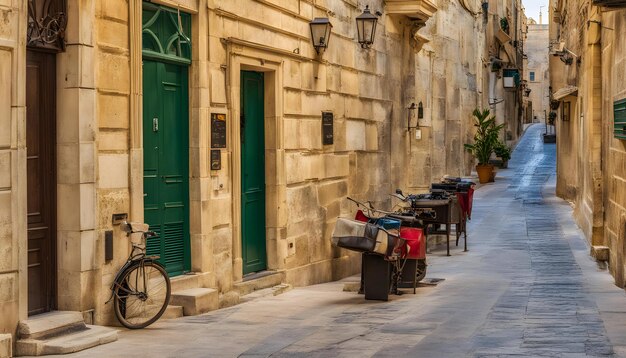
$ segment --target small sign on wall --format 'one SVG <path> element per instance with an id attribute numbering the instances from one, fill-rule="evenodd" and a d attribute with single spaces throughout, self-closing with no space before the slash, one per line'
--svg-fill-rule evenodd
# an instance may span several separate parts
<path id="1" fill-rule="evenodd" d="M 211 113 L 211 148 L 226 148 L 226 115 L 222 113 Z"/>
<path id="2" fill-rule="evenodd" d="M 322 133 L 323 145 L 332 145 L 334 141 L 333 122 L 333 112 L 322 112 Z"/>
<path id="3" fill-rule="evenodd" d="M 210 151 L 210 162 L 211 170 L 221 170 L 221 151 L 218 149 L 213 149 L 211 150 Z"/>

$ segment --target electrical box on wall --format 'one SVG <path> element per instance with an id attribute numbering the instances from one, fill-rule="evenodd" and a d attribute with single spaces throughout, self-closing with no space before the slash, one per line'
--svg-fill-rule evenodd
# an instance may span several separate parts
<path id="1" fill-rule="evenodd" d="M 416 129 L 415 132 L 415 139 L 417 140 L 421 140 L 422 136 L 422 132 L 421 129 Z"/>

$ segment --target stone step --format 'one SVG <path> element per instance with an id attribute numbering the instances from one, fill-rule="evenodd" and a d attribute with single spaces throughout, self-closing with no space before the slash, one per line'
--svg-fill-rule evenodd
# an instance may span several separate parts
<path id="1" fill-rule="evenodd" d="M 241 297 L 249 294 L 254 291 L 273 287 L 281 284 L 284 280 L 284 273 L 280 272 L 266 271 L 264 272 L 258 273 L 245 277 L 243 282 L 238 283 L 234 284 L 234 287 Z"/>
<path id="2" fill-rule="evenodd" d="M 85 329 L 86 326 L 84 322 L 83 316 L 80 312 L 66 311 L 54 311 L 30 317 L 29 319 L 20 321 L 18 325 L 18 337 L 21 339 L 41 339 L 62 334 L 69 332 Z"/>
<path id="3" fill-rule="evenodd" d="M 57 354 L 66 354 L 76 352 L 103 344 L 109 343 L 117 340 L 117 330 L 102 326 L 97 326 L 87 325 L 84 329 L 66 334 L 51 337 L 44 339 L 21 339 L 16 342 L 16 355 L 21 356 L 27 355 L 30 356 L 37 356 Z"/>
<path id="4" fill-rule="evenodd" d="M 197 315 L 217 309 L 218 309 L 219 305 L 218 290 L 207 288 L 193 288 L 185 290 L 173 292 L 171 296 L 170 304 L 176 306 L 183 306 L 183 314 L 186 316 Z"/>
<path id="5" fill-rule="evenodd" d="M 161 317 L 160 319 L 171 319 L 178 318 L 183 316 L 183 308 L 182 306 L 168 305 L 165 311 Z"/>
<path id="6" fill-rule="evenodd" d="M 254 291 L 247 295 L 240 297 L 240 303 L 243 303 L 255 300 L 263 297 L 272 296 L 276 296 L 286 292 L 292 289 L 292 286 L 288 284 L 281 284 L 276 286 L 268 288 L 258 290 Z"/>
<path id="7" fill-rule="evenodd" d="M 193 274 L 187 274 L 178 276 L 170 278 L 171 286 L 171 292 L 176 292 L 194 288 L 201 287 L 199 280 L 199 275 Z"/>

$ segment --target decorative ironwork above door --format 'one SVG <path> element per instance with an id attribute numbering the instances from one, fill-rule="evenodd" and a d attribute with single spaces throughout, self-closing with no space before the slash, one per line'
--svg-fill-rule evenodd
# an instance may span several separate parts
<path id="1" fill-rule="evenodd" d="M 65 51 L 65 32 L 67 24 L 67 0 L 28 0 L 28 15 L 27 46 L 58 51 Z"/>
<path id="2" fill-rule="evenodd" d="M 142 26 L 142 55 L 147 58 L 176 63 L 191 64 L 191 41 L 188 36 L 191 32 L 191 15 L 169 7 L 154 4 L 143 1 Z"/>

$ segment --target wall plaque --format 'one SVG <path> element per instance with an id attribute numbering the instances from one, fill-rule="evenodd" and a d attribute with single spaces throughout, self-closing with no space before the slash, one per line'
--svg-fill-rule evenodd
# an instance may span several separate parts
<path id="1" fill-rule="evenodd" d="M 212 149 L 210 152 L 210 162 L 211 170 L 221 170 L 221 151 L 218 149 Z"/>
<path id="2" fill-rule="evenodd" d="M 333 112 L 322 112 L 322 129 L 323 145 L 332 145 L 334 137 L 333 136 Z"/>
<path id="3" fill-rule="evenodd" d="M 211 148 L 226 148 L 226 115 L 221 113 L 211 113 Z"/>

